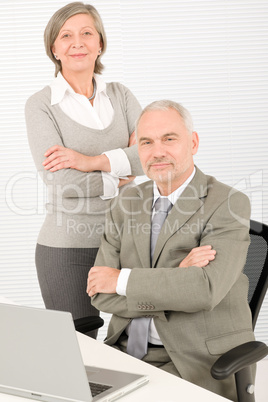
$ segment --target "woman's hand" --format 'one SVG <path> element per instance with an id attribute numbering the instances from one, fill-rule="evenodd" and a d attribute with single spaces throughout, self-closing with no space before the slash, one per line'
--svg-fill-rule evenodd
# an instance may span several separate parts
<path id="1" fill-rule="evenodd" d="M 136 144 L 136 139 L 135 130 L 131 135 L 129 139 L 129 142 L 128 147 L 130 147 Z"/>
<path id="2" fill-rule="evenodd" d="M 53 172 L 63 169 L 70 168 L 78 170 L 84 172 L 89 172 L 98 171 L 111 172 L 111 167 L 110 162 L 108 158 L 105 154 L 94 156 L 88 156 L 80 153 L 71 149 L 58 145 L 50 147 L 45 154 L 46 159 L 43 163 L 44 168 Z M 135 132 L 133 132 L 129 139 L 129 147 L 136 144 Z M 120 180 L 119 187 L 135 179 L 135 177 L 130 176 L 129 180 Z"/>
<path id="3" fill-rule="evenodd" d="M 190 253 L 186 256 L 180 264 L 179 267 L 187 268 L 188 267 L 193 266 L 197 266 L 201 268 L 202 268 L 208 265 L 211 260 L 212 262 L 215 258 L 216 252 L 210 245 L 206 246 L 202 246 L 192 249 Z"/>
<path id="4" fill-rule="evenodd" d="M 118 188 L 133 181 L 134 179 L 135 181 L 136 176 L 128 176 L 128 179 L 119 179 L 119 181 Z"/>
<path id="5" fill-rule="evenodd" d="M 85 155 L 68 148 L 59 145 L 55 145 L 47 150 L 45 154 L 46 159 L 43 163 L 44 168 L 53 172 L 63 169 L 70 168 L 78 170 L 84 172 L 90 172 L 98 170 L 107 172 L 111 170 L 109 160 L 106 155 L 90 156 Z"/>

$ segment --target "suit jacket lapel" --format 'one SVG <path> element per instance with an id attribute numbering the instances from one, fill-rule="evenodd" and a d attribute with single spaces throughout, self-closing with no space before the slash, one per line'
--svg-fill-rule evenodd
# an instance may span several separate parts
<path id="1" fill-rule="evenodd" d="M 161 252 L 165 244 L 170 237 L 176 232 L 181 229 L 192 216 L 202 207 L 204 202 L 203 200 L 207 193 L 207 180 L 205 175 L 196 167 L 196 173 L 194 177 L 174 205 L 163 226 L 159 235 L 155 249 L 152 263 L 152 267 L 154 267 Z"/>
<path id="2" fill-rule="evenodd" d="M 152 212 L 153 192 L 153 181 L 148 181 L 137 187 L 137 195 L 135 199 L 131 200 L 132 220 L 131 224 L 133 237 L 137 250 L 141 263 L 143 268 L 148 268 L 151 266 L 150 245 L 151 219 Z"/>

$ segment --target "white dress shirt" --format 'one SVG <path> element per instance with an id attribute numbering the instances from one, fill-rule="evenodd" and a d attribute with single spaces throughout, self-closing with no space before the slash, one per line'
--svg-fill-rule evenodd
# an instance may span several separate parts
<path id="1" fill-rule="evenodd" d="M 161 196 L 157 187 L 156 183 L 154 181 L 154 186 L 153 190 L 154 194 L 154 198 L 152 208 L 152 220 L 155 213 L 154 207 L 156 200 L 160 197 L 164 198 L 168 198 L 170 202 L 174 205 L 175 203 L 194 176 L 196 171 L 195 166 L 192 173 L 186 181 L 182 185 L 169 195 L 167 197 Z M 132 270 L 128 268 L 122 268 L 119 275 L 117 284 L 116 293 L 122 296 L 126 296 L 127 284 L 129 276 Z M 149 331 L 149 342 L 153 344 L 160 345 L 162 344 L 154 323 L 154 320 L 151 320 Z M 128 335 L 128 328 L 127 326 L 126 331 Z"/>
<path id="2" fill-rule="evenodd" d="M 94 74 L 94 76 L 97 86 L 96 94 L 92 105 L 87 98 L 83 95 L 76 93 L 66 80 L 64 78 L 60 72 L 50 85 L 51 91 L 51 105 L 59 104 L 63 112 L 76 122 L 87 127 L 101 130 L 109 126 L 112 121 L 114 113 L 114 109 L 106 92 L 106 83 L 99 76 Z M 102 172 L 104 195 L 100 197 L 103 199 L 112 198 L 118 194 L 118 188 L 119 178 L 124 178 L 131 174 L 131 167 L 125 152 L 121 149 L 116 149 L 104 153 L 109 159 L 111 167 L 111 172 Z"/>

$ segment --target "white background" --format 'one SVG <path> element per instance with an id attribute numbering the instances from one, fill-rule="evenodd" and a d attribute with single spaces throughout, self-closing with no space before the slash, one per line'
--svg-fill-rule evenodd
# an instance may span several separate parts
<path id="1" fill-rule="evenodd" d="M 268 78 L 268 4 L 266 0 L 238 1 L 198 0 L 155 0 L 115 1 L 94 0 L 90 3 L 95 5 L 103 19 L 108 39 L 108 49 L 103 61 L 106 67 L 103 75 L 106 81 L 118 81 L 130 88 L 143 106 L 155 100 L 166 98 L 180 102 L 191 111 L 200 140 L 200 147 L 195 162 L 206 173 L 216 176 L 219 180 L 243 190 L 250 198 L 252 206 L 252 218 L 268 224 Z M 43 31 L 51 15 L 68 2 L 49 0 L 0 0 L 0 47 L 1 51 L 0 72 L 0 147 L 1 151 L 0 186 L 0 245 L 0 294 L 24 305 L 43 306 L 35 271 L 34 254 L 36 239 L 44 217 L 46 192 L 42 182 L 37 175 L 28 146 L 24 117 L 24 104 L 29 96 L 52 81 L 55 68 L 45 54 L 43 42 Z M 255 332 L 258 339 L 268 343 L 268 302 L 267 296 Z M 104 337 L 106 329 L 100 330 L 100 340 Z"/>

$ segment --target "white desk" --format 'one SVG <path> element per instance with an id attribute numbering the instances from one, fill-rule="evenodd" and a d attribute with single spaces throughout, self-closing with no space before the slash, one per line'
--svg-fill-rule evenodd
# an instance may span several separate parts
<path id="1" fill-rule="evenodd" d="M 150 365 L 112 348 L 99 341 L 94 340 L 81 334 L 77 333 L 79 343 L 82 353 L 85 365 L 93 365 L 111 369 L 148 374 L 150 379 L 149 383 L 118 400 L 121 402 L 175 402 L 192 402 L 196 401 L 201 402 L 223 402 L 228 400 L 194 385 L 175 376 L 167 373 Z M 19 402 L 34 401 L 27 398 L 22 398 L 0 393 L 0 402 Z"/>

